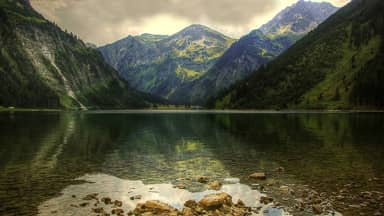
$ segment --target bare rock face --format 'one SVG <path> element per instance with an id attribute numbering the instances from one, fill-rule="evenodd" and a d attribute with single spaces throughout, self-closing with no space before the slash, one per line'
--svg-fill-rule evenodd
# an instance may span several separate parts
<path id="1" fill-rule="evenodd" d="M 141 215 L 163 215 L 176 216 L 179 214 L 178 210 L 174 208 L 167 204 L 163 203 L 159 201 L 148 201 L 142 204 L 138 204 L 134 211 L 134 214 Z"/>

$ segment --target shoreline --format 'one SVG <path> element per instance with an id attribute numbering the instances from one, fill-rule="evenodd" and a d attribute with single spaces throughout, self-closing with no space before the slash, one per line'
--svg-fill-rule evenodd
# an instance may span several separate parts
<path id="1" fill-rule="evenodd" d="M 325 110 L 317 109 L 287 109 L 283 110 L 263 109 L 183 109 L 174 108 L 164 109 L 155 109 L 151 108 L 137 109 L 109 109 L 71 110 L 61 109 L 39 108 L 20 108 L 12 107 L 8 108 L 4 107 L 0 107 L 0 112 L 73 112 L 96 113 L 129 113 L 133 114 L 154 113 L 154 114 L 159 113 L 159 114 L 166 113 L 172 114 L 173 113 L 189 113 L 212 114 L 306 114 L 322 114 L 320 113 L 329 114 L 338 113 L 342 114 L 351 113 L 384 113 L 384 109 L 349 109 L 345 110 L 331 109 L 323 109 Z"/>

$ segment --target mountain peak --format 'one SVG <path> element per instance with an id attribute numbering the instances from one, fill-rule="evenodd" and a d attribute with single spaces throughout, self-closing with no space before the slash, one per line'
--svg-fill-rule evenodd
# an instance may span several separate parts
<path id="1" fill-rule="evenodd" d="M 331 4 L 326 2 L 316 2 L 303 0 L 299 0 L 299 1 L 292 5 L 288 7 L 275 16 L 272 20 L 262 26 L 260 29 L 264 33 L 268 35 L 296 34 L 303 34 L 308 32 L 314 29 L 317 25 L 321 23 L 334 13 L 339 9 Z"/>
<path id="2" fill-rule="evenodd" d="M 217 40 L 224 41 L 230 39 L 230 38 L 217 31 L 210 28 L 206 26 L 199 24 L 192 24 L 179 32 L 170 37 L 169 39 L 177 39 L 189 37 L 192 40 L 199 40 L 205 37 L 219 39 Z"/>

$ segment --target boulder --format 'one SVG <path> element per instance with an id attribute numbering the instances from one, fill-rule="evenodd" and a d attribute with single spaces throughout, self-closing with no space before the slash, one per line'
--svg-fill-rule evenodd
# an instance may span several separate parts
<path id="1" fill-rule="evenodd" d="M 204 198 L 199 201 L 199 205 L 200 205 L 205 209 L 214 209 L 219 208 L 225 204 L 228 205 L 232 205 L 232 198 L 229 194 L 225 193 L 222 192 L 222 193 L 206 195 Z"/>
<path id="2" fill-rule="evenodd" d="M 178 215 L 178 210 L 174 208 L 167 204 L 163 203 L 159 201 L 147 201 L 147 202 L 139 204 L 137 206 L 134 211 L 134 215 L 135 214 L 141 215 L 151 213 L 154 215 L 167 215 L 171 216 L 174 215 Z"/>

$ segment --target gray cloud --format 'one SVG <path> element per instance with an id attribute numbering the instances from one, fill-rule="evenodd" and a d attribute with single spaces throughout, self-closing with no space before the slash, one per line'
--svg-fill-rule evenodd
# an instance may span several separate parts
<path id="1" fill-rule="evenodd" d="M 207 25 L 232 36 L 239 37 L 244 34 L 264 23 L 280 10 L 298 0 L 30 0 L 33 6 L 40 12 L 49 19 L 57 23 L 59 26 L 77 34 L 84 40 L 98 44 L 103 44 L 111 42 L 131 34 L 147 33 L 158 33 L 169 34 L 173 33 L 189 24 L 197 23 Z M 335 3 L 349 1 L 347 0 L 329 0 Z"/>
<path id="2" fill-rule="evenodd" d="M 184 19 L 192 23 L 206 22 L 218 25 L 242 26 L 248 24 L 255 14 L 263 14 L 274 8 L 279 0 L 112 0 L 108 1 L 104 0 L 31 0 L 33 6 L 44 15 L 56 22 L 61 26 L 80 35 L 83 39 L 98 43 L 105 43 L 118 38 L 124 32 L 130 32 L 121 28 L 131 28 L 136 29 L 147 19 L 154 16 L 163 14 Z M 134 26 L 123 26 L 129 23 Z M 172 23 L 164 23 L 164 25 L 172 25 Z"/>

